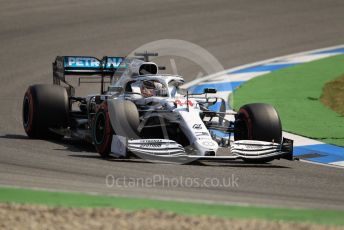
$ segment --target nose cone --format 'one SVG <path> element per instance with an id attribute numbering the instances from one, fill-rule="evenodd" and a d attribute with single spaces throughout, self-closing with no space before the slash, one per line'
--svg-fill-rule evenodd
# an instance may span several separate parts
<path id="1" fill-rule="evenodd" d="M 194 143 L 195 147 L 198 151 L 198 155 L 201 155 L 204 156 L 208 154 L 206 153 L 213 152 L 216 154 L 216 153 L 219 147 L 217 142 L 216 142 L 211 139 L 204 139 L 202 140 L 198 140 Z"/>

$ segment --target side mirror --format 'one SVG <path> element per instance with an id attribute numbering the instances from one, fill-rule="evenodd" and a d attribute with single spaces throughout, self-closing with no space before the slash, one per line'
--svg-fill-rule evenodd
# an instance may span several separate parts
<path id="1" fill-rule="evenodd" d="M 217 90 L 214 88 L 205 88 L 203 93 L 206 94 L 212 93 L 211 94 L 217 93 Z"/>

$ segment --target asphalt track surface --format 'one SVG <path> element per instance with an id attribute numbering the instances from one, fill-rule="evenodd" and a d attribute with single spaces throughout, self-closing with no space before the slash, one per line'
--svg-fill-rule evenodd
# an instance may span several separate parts
<path id="1" fill-rule="evenodd" d="M 139 161 L 127 162 L 112 159 L 101 160 L 91 147 L 68 140 L 53 142 L 38 140 L 31 140 L 26 137 L 21 124 L 21 105 L 24 92 L 30 83 L 51 83 L 51 63 L 56 55 L 124 55 L 143 44 L 160 39 L 170 38 L 187 40 L 205 48 L 215 56 L 226 69 L 232 67 L 282 55 L 344 43 L 344 2 L 340 0 L 318 0 L 278 1 L 273 0 L 251 1 L 136 1 L 58 1 L 36 0 L 31 1 L 1 0 L 0 5 L 0 75 L 1 79 L 0 86 L 0 185 L 6 185 L 99 193 L 117 195 L 152 197 L 225 203 L 243 203 L 278 206 L 344 209 L 344 173 L 342 169 L 300 162 L 276 161 L 267 165 L 215 164 L 209 166 L 152 164 Z M 189 187 L 181 184 L 170 186 L 160 183 L 144 187 L 140 186 L 106 187 L 104 178 L 109 174 L 127 182 L 133 179 L 160 177 L 171 178 L 197 178 L 201 181 L 207 178 L 227 178 L 233 175 L 238 178 L 237 182 L 238 186 L 226 187 Z M 196 70 L 186 66 L 181 66 L 180 70 L 188 81 Z"/>

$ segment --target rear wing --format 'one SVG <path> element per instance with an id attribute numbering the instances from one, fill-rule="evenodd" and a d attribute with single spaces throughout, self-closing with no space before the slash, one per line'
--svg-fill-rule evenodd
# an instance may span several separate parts
<path id="1" fill-rule="evenodd" d="M 95 57 L 87 56 L 57 56 L 55 60 L 52 64 L 53 70 L 53 83 L 59 86 L 62 82 L 69 86 L 69 95 L 74 96 L 74 87 L 67 82 L 65 78 L 66 75 L 82 75 L 87 76 L 96 75 L 100 75 L 101 79 L 101 93 L 103 93 L 104 77 L 108 76 L 113 77 L 114 74 L 118 69 L 126 67 L 124 61 L 126 57 L 108 57 L 106 56 L 101 59 Z"/>

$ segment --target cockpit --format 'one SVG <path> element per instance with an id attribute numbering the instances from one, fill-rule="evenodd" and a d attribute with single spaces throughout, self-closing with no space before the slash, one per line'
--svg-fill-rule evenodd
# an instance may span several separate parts
<path id="1" fill-rule="evenodd" d="M 173 79 L 169 81 L 165 81 L 164 77 L 162 76 L 158 76 L 156 77 L 148 77 L 136 78 L 135 80 L 127 82 L 126 86 L 125 87 L 125 92 L 134 94 L 138 94 L 144 97 L 170 97 L 174 98 L 180 94 L 179 86 L 183 83 L 183 80 L 180 81 Z"/>
<path id="2" fill-rule="evenodd" d="M 140 94 L 144 97 L 150 97 L 154 96 L 163 97 L 168 97 L 168 91 L 167 87 L 164 83 L 160 82 L 157 80 L 140 80 L 138 81 L 132 82 L 130 85 L 130 89 L 129 89 L 128 84 L 130 83 L 128 83 L 126 88 L 130 90 L 131 91 L 131 92 Z"/>

